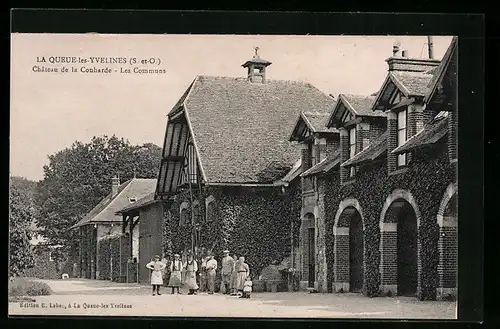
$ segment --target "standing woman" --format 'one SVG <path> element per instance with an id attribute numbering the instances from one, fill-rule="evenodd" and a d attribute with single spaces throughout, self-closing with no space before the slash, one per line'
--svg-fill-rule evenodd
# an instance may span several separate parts
<path id="1" fill-rule="evenodd" d="M 235 253 L 233 256 L 234 261 L 233 263 L 233 267 L 231 275 L 231 284 L 230 286 L 231 290 L 231 294 L 232 296 L 236 296 L 237 294 L 237 276 L 236 265 L 240 263 L 238 258 Z"/>
<path id="2" fill-rule="evenodd" d="M 171 294 L 174 294 L 174 290 L 177 289 L 177 294 L 181 294 L 179 290 L 180 287 L 182 282 L 182 275 L 183 265 L 180 259 L 180 255 L 179 254 L 175 254 L 174 256 L 174 260 L 171 262 L 170 267 L 170 278 L 168 286 L 169 286 L 173 289 L 172 290 Z"/>
<path id="3" fill-rule="evenodd" d="M 186 273 L 185 284 L 190 293 L 187 294 L 191 295 L 196 294 L 196 292 L 199 288 L 196 281 L 196 274 L 198 270 L 197 264 L 198 263 L 194 260 L 192 255 L 188 255 L 187 260 L 187 261 L 184 266 Z"/>
<path id="4" fill-rule="evenodd" d="M 249 275 L 249 268 L 248 264 L 245 263 L 245 258 L 240 256 L 238 264 L 236 265 L 237 277 L 237 288 L 238 292 L 243 293 L 244 285 L 246 279 Z"/>
<path id="5" fill-rule="evenodd" d="M 156 255 L 153 261 L 150 262 L 145 266 L 152 271 L 151 274 L 151 283 L 153 290 L 152 294 L 155 296 L 155 294 L 161 295 L 160 292 L 160 287 L 163 283 L 163 271 L 166 266 L 166 264 L 160 261 L 160 256 Z"/>

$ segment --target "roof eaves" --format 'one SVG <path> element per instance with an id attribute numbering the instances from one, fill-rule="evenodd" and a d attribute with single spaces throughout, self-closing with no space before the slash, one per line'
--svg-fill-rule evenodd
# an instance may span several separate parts
<path id="1" fill-rule="evenodd" d="M 387 137 L 387 131 L 379 137 L 369 146 L 341 164 L 342 167 L 356 165 L 375 159 L 383 153 L 387 149 L 387 145 L 384 141 Z M 365 157 L 368 153 L 373 151 L 373 149 L 377 150 L 371 156 Z"/>
<path id="2" fill-rule="evenodd" d="M 428 91 L 424 98 L 424 102 L 427 103 L 432 97 L 439 84 L 442 79 L 442 77 L 446 71 L 452 57 L 452 55 L 456 50 L 457 43 L 458 37 L 454 36 L 449 47 L 446 52 L 441 61 L 440 66 L 436 72 L 438 76 L 432 81 L 432 85 L 429 86 Z"/>
<path id="3" fill-rule="evenodd" d="M 380 89 L 377 93 L 378 93 L 375 100 L 374 101 L 372 107 L 372 111 L 374 111 L 378 110 L 377 105 L 378 107 L 378 104 L 381 100 L 382 96 L 387 85 L 391 78 L 390 77 L 390 72 L 386 77 Z"/>
<path id="4" fill-rule="evenodd" d="M 327 158 L 324 159 L 307 170 L 300 175 L 301 177 L 305 177 L 310 175 L 311 173 L 315 173 L 316 169 L 322 166 L 327 160 Z"/>
<path id="5" fill-rule="evenodd" d="M 187 100 L 188 100 L 192 90 L 195 88 L 196 83 L 198 80 L 199 76 L 197 76 L 194 81 L 191 89 L 185 99 L 183 104 L 185 116 L 186 116 L 186 119 L 193 142 L 196 152 L 198 159 L 199 164 L 203 179 L 206 183 L 208 181 L 207 178 L 203 165 L 199 149 L 194 133 L 191 123 L 191 122 L 188 109 L 186 105 Z"/>
<path id="6" fill-rule="evenodd" d="M 302 118 L 302 113 L 298 115 L 295 125 L 293 126 L 292 131 L 289 135 L 290 136 L 288 140 L 289 142 L 296 141 L 299 139 L 296 137 L 295 136 L 297 132 L 298 126 Z"/>
<path id="7" fill-rule="evenodd" d="M 342 103 L 341 98 L 341 94 L 340 94 L 338 99 L 340 100 L 338 101 L 337 101 L 333 111 L 332 112 L 329 119 L 327 124 L 327 128 L 332 128 L 330 127 L 335 126 L 337 125 L 333 122 L 337 119 L 335 117 L 337 113 L 340 109 L 340 107 Z"/>
<path id="8" fill-rule="evenodd" d="M 391 78 L 391 80 L 396 86 L 406 97 L 410 97 L 411 95 L 411 94 L 404 84 L 397 78 L 398 77 L 391 72 L 389 74 Z"/>
<path id="9" fill-rule="evenodd" d="M 353 113 L 354 114 L 357 116 L 359 115 L 359 111 L 358 113 L 357 111 L 352 105 L 349 101 L 347 97 L 343 94 L 340 95 L 340 96 L 344 102 L 348 105 L 348 109 L 350 109 Z"/>
<path id="10" fill-rule="evenodd" d="M 424 127 L 416 134 L 412 136 L 408 139 L 401 145 L 397 147 L 392 151 L 390 152 L 395 154 L 400 153 L 400 150 L 405 148 L 406 144 L 407 145 L 424 133 L 425 129 L 425 127 Z"/>
<path id="11" fill-rule="evenodd" d="M 310 121 L 307 117 L 307 115 L 303 112 L 301 112 L 301 116 L 308 127 L 311 131 L 313 133 L 317 132 L 316 130 Z"/>

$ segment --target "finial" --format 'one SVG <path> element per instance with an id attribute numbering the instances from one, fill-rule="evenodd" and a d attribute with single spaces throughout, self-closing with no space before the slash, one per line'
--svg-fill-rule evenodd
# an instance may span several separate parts
<path id="1" fill-rule="evenodd" d="M 254 58 L 259 58 L 258 51 L 260 49 L 257 45 L 255 48 L 254 46 L 255 53 Z"/>

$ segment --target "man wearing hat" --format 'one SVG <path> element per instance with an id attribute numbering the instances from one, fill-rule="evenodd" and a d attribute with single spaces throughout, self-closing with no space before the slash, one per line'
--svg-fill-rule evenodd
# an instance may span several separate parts
<path id="1" fill-rule="evenodd" d="M 224 290 L 223 293 L 226 294 L 230 294 L 231 286 L 231 276 L 233 271 L 234 265 L 234 260 L 230 255 L 229 257 L 229 252 L 230 251 L 226 250 L 223 252 L 224 256 L 222 260 L 222 282 Z"/>
<path id="2" fill-rule="evenodd" d="M 209 260 L 207 261 L 206 268 L 207 278 L 209 290 L 208 294 L 213 294 L 215 289 L 215 281 L 217 265 L 217 261 L 215 260 L 213 255 L 209 255 Z"/>
<path id="3" fill-rule="evenodd" d="M 180 255 L 179 254 L 175 254 L 174 256 L 174 260 L 171 262 L 170 267 L 170 278 L 168 286 L 169 286 L 173 289 L 172 290 L 171 294 L 174 294 L 175 289 L 177 289 L 177 294 L 180 294 L 179 288 L 180 288 L 182 281 L 182 275 L 183 265 L 180 259 Z"/>

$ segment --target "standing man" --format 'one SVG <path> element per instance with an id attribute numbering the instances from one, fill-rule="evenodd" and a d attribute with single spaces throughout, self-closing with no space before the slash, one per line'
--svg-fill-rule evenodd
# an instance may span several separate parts
<path id="1" fill-rule="evenodd" d="M 206 254 L 206 251 L 203 247 L 202 251 L 200 263 L 201 267 L 201 270 L 199 274 L 200 276 L 200 290 L 201 292 L 205 292 L 207 289 L 207 279 L 206 266 L 208 259 L 208 258 Z"/>
<path id="2" fill-rule="evenodd" d="M 233 271 L 234 265 L 234 260 L 230 255 L 229 257 L 229 252 L 230 251 L 226 250 L 224 252 L 224 256 L 222 260 L 222 282 L 224 289 L 224 294 L 230 294 L 231 284 L 231 276 Z"/>
<path id="3" fill-rule="evenodd" d="M 215 285 L 215 280 L 217 264 L 217 261 L 215 260 L 213 255 L 210 255 L 206 265 L 206 270 L 209 289 L 209 290 L 208 294 L 212 294 L 214 293 Z"/>
<path id="4" fill-rule="evenodd" d="M 183 265 L 180 259 L 180 255 L 179 254 L 175 254 L 174 256 L 174 260 L 171 262 L 170 267 L 170 276 L 169 285 L 172 289 L 172 290 L 171 294 L 174 294 L 175 289 L 177 290 L 177 294 L 181 294 L 179 290 L 182 283 L 182 275 Z"/>

